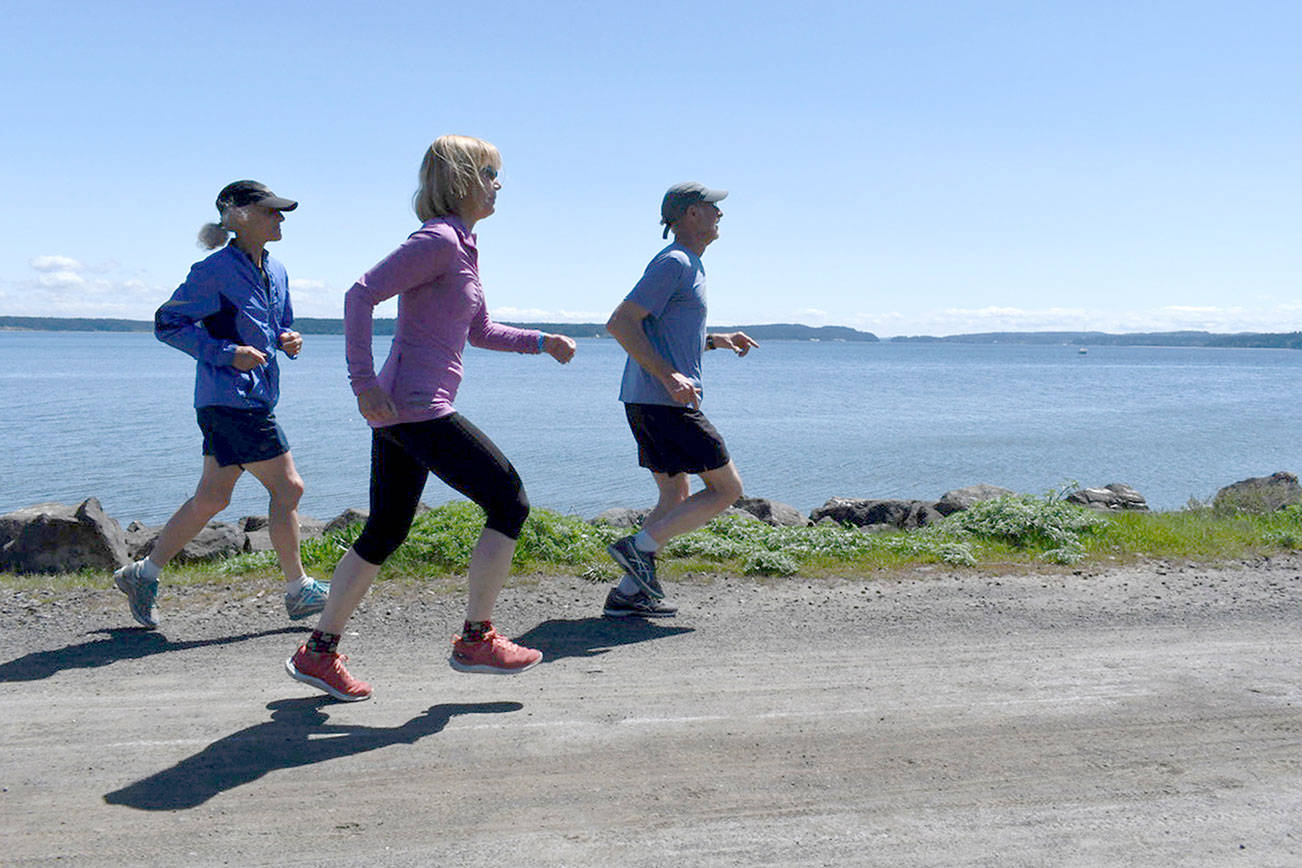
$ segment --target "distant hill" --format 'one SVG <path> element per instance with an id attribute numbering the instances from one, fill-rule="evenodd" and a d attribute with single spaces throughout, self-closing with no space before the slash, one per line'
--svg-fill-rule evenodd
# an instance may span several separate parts
<path id="1" fill-rule="evenodd" d="M 880 340 L 874 334 L 840 326 L 813 327 L 804 325 L 786 323 L 724 326 L 710 325 L 708 331 L 717 332 L 742 330 L 757 341 L 770 340 L 803 340 L 873 342 Z M 608 337 L 604 324 L 592 323 L 529 323 L 513 322 L 508 324 L 523 328 L 531 328 L 574 337 Z"/>
<path id="2" fill-rule="evenodd" d="M 0 316 L 0 330 L 61 331 L 93 331 L 130 332 L 153 331 L 153 322 L 121 319 Z"/>
<path id="3" fill-rule="evenodd" d="M 1302 332 L 1217 334 L 1203 331 L 1183 331 L 1115 334 L 1096 332 L 1045 331 L 1041 332 L 993 332 L 937 336 L 905 336 L 889 338 L 893 342 L 934 342 L 980 344 L 1103 346 L 1221 347 L 1302 349 Z"/>
<path id="4" fill-rule="evenodd" d="M 0 316 L 0 330 L 149 332 L 153 329 L 152 321 L 105 319 Z M 877 336 L 850 328 L 837 326 L 815 327 L 796 324 L 763 324 L 740 326 L 710 327 L 710 331 L 729 331 L 742 330 L 757 340 L 878 341 Z M 524 323 L 506 323 L 524 328 L 533 328 L 578 338 L 608 337 L 603 323 Z M 343 334 L 343 323 L 341 319 L 300 317 L 295 320 L 295 328 L 304 334 Z M 375 319 L 372 333 L 379 335 L 393 335 L 395 319 Z"/>
<path id="5" fill-rule="evenodd" d="M 1042 331 L 1038 332 L 992 332 L 937 336 L 899 336 L 885 339 L 890 342 L 1098 346 L 1144 346 L 1302 349 L 1302 332 L 1221 334 L 1202 331 L 1183 331 L 1115 334 L 1091 331 Z M 710 331 L 744 331 L 758 341 L 773 340 L 875 342 L 880 339 L 872 333 L 841 326 L 815 327 L 797 324 L 781 323 L 732 326 L 709 326 Z M 152 331 L 153 321 L 115 319 L 0 316 L 0 330 L 142 332 Z M 607 337 L 603 323 L 545 323 L 508 323 L 525 328 L 534 328 L 578 338 Z M 342 319 L 300 317 L 295 322 L 296 328 L 305 334 L 343 334 Z M 376 335 L 391 335 L 394 330 L 394 319 L 375 319 L 373 328 Z"/>

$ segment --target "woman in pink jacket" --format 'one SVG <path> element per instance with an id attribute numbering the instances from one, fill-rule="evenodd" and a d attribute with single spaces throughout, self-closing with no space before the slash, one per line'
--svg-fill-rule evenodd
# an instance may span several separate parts
<path id="1" fill-rule="evenodd" d="M 475 347 L 532 354 L 547 353 L 563 364 L 573 357 L 576 342 L 567 337 L 501 325 L 490 321 L 479 279 L 475 224 L 494 212 L 501 158 L 493 144 L 471 137 L 448 135 L 435 140 L 425 155 L 414 205 L 422 226 L 352 286 L 345 299 L 345 340 L 350 381 L 361 412 L 373 429 L 370 514 L 363 533 L 336 566 L 326 607 L 312 636 L 285 664 L 290 676 L 348 702 L 370 698 L 371 687 L 349 675 L 337 650 L 340 633 L 388 557 L 406 539 L 429 471 L 485 509 L 486 523 L 468 567 L 469 596 L 463 633 L 454 641 L 450 663 L 458 671 L 507 674 L 526 670 L 541 660 L 541 652 L 512 643 L 493 628 L 490 614 L 510 568 L 516 540 L 530 508 L 519 475 L 493 442 L 452 407 L 462 373 L 462 352 L 467 341 Z M 374 306 L 399 295 L 395 334 L 390 354 L 377 376 L 371 349 Z"/>

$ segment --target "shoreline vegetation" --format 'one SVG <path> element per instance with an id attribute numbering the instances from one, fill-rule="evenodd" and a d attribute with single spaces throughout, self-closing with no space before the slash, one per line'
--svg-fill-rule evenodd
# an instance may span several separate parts
<path id="1" fill-rule="evenodd" d="M 868 581 L 934 565 L 980 573 L 1068 568 L 1086 578 L 1093 570 L 1134 562 L 1159 563 L 1159 573 L 1173 562 L 1217 563 L 1265 558 L 1302 550 L 1302 504 L 1262 513 L 1194 504 L 1172 512 L 1101 512 L 1064 501 L 1057 492 L 1041 496 L 1018 494 L 987 500 L 915 531 L 866 529 L 828 521 L 808 527 L 781 527 L 733 516 L 718 517 L 703 529 L 673 539 L 660 558 L 662 576 L 671 581 L 708 581 L 719 575 L 741 575 L 763 580 L 797 576 L 803 579 L 851 578 Z M 513 562 L 513 583 L 528 582 L 533 575 L 572 575 L 599 585 L 616 581 L 620 573 L 606 553 L 606 545 L 628 532 L 628 528 L 535 508 L 522 531 Z M 464 571 L 483 524 L 483 513 L 470 502 L 443 504 L 417 516 L 408 539 L 382 568 L 380 579 L 402 583 L 435 581 L 436 588 L 464 583 Z M 275 552 L 261 551 L 208 562 L 175 563 L 167 569 L 167 583 L 255 588 L 279 575 Z M 311 575 L 327 576 L 364 527 L 356 523 L 301 544 L 304 564 Z M 0 574 L 0 587 L 69 589 L 105 587 L 106 572 L 89 569 L 66 574 Z"/>
<path id="2" fill-rule="evenodd" d="M 744 330 L 758 340 L 781 340 L 851 342 L 1096 346 L 1302 349 L 1302 331 L 1279 333 L 1214 333 L 1203 331 L 1177 331 L 1116 334 L 1094 331 L 984 332 L 939 336 L 896 336 L 883 339 L 872 333 L 842 326 L 812 326 L 788 323 L 731 326 L 709 326 L 712 331 Z M 105 318 L 79 318 L 0 316 L 0 331 L 153 332 L 153 321 Z M 513 326 L 539 329 L 576 338 L 607 338 L 603 323 L 509 322 Z M 294 326 L 305 335 L 343 334 L 342 319 L 299 317 Z M 373 332 L 378 335 L 392 335 L 395 319 L 376 319 Z"/>

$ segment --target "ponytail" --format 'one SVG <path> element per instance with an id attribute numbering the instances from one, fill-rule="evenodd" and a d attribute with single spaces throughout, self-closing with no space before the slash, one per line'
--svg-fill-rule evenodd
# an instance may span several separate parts
<path id="1" fill-rule="evenodd" d="M 210 250 L 226 245 L 229 237 L 229 231 L 220 223 L 205 223 L 198 232 L 198 245 Z"/>

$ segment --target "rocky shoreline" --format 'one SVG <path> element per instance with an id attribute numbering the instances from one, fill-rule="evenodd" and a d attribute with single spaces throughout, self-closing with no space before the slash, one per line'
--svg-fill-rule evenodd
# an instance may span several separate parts
<path id="1" fill-rule="evenodd" d="M 111 571 L 149 553 L 161 529 L 133 521 L 125 526 L 104 512 L 97 498 L 91 497 L 74 506 L 60 503 L 40 503 L 0 516 L 0 571 L 16 573 L 59 573 L 90 569 Z M 986 483 L 950 490 L 934 501 L 833 497 L 807 515 L 790 505 L 770 499 L 744 496 L 724 514 L 777 526 L 800 527 L 829 523 L 860 528 L 869 532 L 919 529 L 987 500 L 1015 495 L 1008 489 Z M 246 553 L 272 550 L 265 516 L 244 516 L 234 523 L 210 522 L 177 556 L 179 562 L 211 561 Z M 1302 489 L 1295 474 L 1280 471 L 1269 476 L 1248 478 L 1219 489 L 1212 508 L 1265 513 L 1302 502 Z M 1144 497 L 1129 485 L 1112 483 L 1096 488 L 1083 488 L 1066 494 L 1066 501 L 1105 512 L 1149 511 Z M 366 519 L 366 511 L 350 508 L 328 521 L 301 516 L 300 529 L 303 540 L 319 538 Z M 639 527 L 649 509 L 614 508 L 589 521 L 623 527 Z"/>

